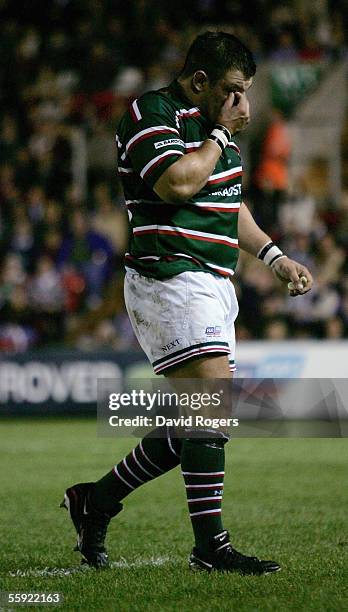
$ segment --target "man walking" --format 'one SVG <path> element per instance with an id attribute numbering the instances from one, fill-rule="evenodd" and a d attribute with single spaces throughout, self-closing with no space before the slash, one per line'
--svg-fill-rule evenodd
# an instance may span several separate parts
<path id="1" fill-rule="evenodd" d="M 307 292 L 312 287 L 312 277 L 305 267 L 287 258 L 263 231 L 257 226 L 242 199 L 241 177 L 243 172 L 239 149 L 232 139 L 233 135 L 246 127 L 249 121 L 249 105 L 247 97 L 256 69 L 251 53 L 236 37 L 222 32 L 206 32 L 196 38 L 189 50 L 182 73 L 168 88 L 146 94 L 134 101 L 120 122 L 117 137 L 120 175 L 122 179 L 131 228 L 130 246 L 126 258 L 125 299 L 128 312 L 135 332 L 156 373 L 173 378 L 208 379 L 229 378 L 235 367 L 234 357 L 235 347 L 234 322 L 239 312 L 232 279 L 240 248 L 264 261 L 284 283 L 292 283 L 290 293 L 293 297 Z M 180 464 L 184 480 L 195 541 L 189 567 L 202 570 L 237 571 L 244 574 L 260 574 L 278 571 L 280 564 L 243 555 L 234 549 L 222 522 L 221 508 L 223 492 L 225 436 L 180 439 L 154 431 L 98 482 L 74 485 L 66 491 L 64 505 L 68 507 L 78 535 L 78 548 L 90 566 L 101 567 L 108 564 L 104 541 L 109 520 L 122 509 L 121 501 L 133 490 Z"/>

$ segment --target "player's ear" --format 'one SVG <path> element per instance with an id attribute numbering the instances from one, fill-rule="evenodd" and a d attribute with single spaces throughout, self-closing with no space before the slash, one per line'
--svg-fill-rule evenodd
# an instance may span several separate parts
<path id="1" fill-rule="evenodd" d="M 191 82 L 191 87 L 193 92 L 197 94 L 198 94 L 204 91 L 208 84 L 209 79 L 208 78 L 207 74 L 202 70 L 198 70 L 193 74 Z"/>

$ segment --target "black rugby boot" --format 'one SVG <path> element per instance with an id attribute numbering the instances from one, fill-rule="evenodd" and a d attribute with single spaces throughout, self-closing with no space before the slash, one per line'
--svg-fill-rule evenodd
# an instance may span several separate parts
<path id="1" fill-rule="evenodd" d="M 74 550 L 79 551 L 83 556 L 82 562 L 98 569 L 108 567 L 108 555 L 104 545 L 107 529 L 111 518 L 115 516 L 121 511 L 123 507 L 121 503 L 115 503 L 115 509 L 110 515 L 99 511 L 93 507 L 90 501 L 90 492 L 94 484 L 92 481 L 91 483 L 82 483 L 76 484 L 66 490 L 63 500 L 59 507 L 65 507 L 69 512 L 77 533 L 77 544 Z"/>
<path id="2" fill-rule="evenodd" d="M 229 534 L 226 530 L 211 539 L 209 553 L 201 553 L 195 546 L 193 549 L 189 561 L 189 566 L 191 570 L 197 571 L 202 570 L 210 572 L 215 570 L 221 572 L 237 572 L 244 575 L 261 575 L 279 571 L 281 568 L 279 564 L 273 561 L 260 560 L 256 557 L 252 557 L 244 555 L 233 548 L 229 539 Z"/>

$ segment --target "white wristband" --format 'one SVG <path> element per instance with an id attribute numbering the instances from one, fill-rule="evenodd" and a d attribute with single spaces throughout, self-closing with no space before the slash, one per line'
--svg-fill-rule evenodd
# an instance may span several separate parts
<path id="1" fill-rule="evenodd" d="M 257 257 L 263 261 L 266 265 L 271 266 L 279 259 L 282 257 L 286 257 L 278 247 L 270 241 L 261 248 L 257 254 Z"/>
<path id="2" fill-rule="evenodd" d="M 264 259 L 265 264 L 271 267 L 277 260 L 285 256 L 282 252 L 277 246 L 273 246 L 272 249 L 269 250 Z"/>
<path id="3" fill-rule="evenodd" d="M 229 141 L 225 132 L 221 130 L 218 128 L 214 128 L 211 133 L 211 136 L 214 136 L 220 140 L 225 148 L 227 145 Z"/>

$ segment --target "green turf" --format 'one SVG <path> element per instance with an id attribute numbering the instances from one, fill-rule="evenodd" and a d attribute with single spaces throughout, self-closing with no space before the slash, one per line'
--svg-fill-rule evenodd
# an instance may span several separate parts
<path id="1" fill-rule="evenodd" d="M 125 510 L 111 525 L 108 538 L 110 558 L 121 563 L 120 567 L 101 572 L 89 570 L 65 576 L 48 576 L 36 574 L 46 568 L 69 568 L 79 566 L 79 554 L 73 552 L 74 534 L 66 512 L 58 507 L 65 487 L 75 482 L 98 478 L 129 449 L 131 441 L 123 439 L 97 438 L 95 423 L 89 420 L 41 421 L 0 421 L 1 494 L 0 515 L 0 589 L 10 591 L 60 591 L 65 596 L 64 610 L 140 612 L 233 610 L 238 612 L 287 611 L 342 611 L 348 609 L 348 536 L 347 532 L 348 482 L 347 473 L 348 439 L 238 439 L 227 447 L 227 473 L 224 506 L 225 525 L 231 532 L 236 547 L 247 553 L 273 558 L 281 563 L 283 572 L 263 577 L 242 577 L 238 575 L 191 574 L 187 568 L 187 559 L 192 543 L 183 487 L 178 469 L 132 494 L 125 503 Z M 11 572 L 29 572 L 35 575 L 11 577 Z"/>

